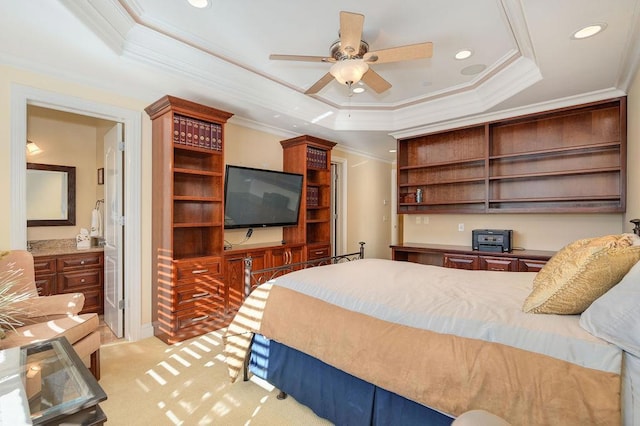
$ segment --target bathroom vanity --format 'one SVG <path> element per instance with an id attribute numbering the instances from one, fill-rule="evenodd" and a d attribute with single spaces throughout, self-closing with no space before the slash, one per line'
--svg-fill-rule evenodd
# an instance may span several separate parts
<path id="1" fill-rule="evenodd" d="M 85 297 L 85 304 L 81 313 L 104 313 L 104 255 L 102 247 L 92 247 L 88 249 L 78 250 L 74 247 L 64 245 L 52 246 L 33 244 L 32 253 L 34 257 L 34 265 L 36 285 L 40 296 L 67 293 L 82 292 Z"/>

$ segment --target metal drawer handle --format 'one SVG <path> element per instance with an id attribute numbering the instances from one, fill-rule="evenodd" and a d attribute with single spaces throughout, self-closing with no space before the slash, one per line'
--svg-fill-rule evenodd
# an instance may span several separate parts
<path id="1" fill-rule="evenodd" d="M 193 270 L 192 273 L 195 274 L 201 274 L 209 272 L 209 269 L 201 269 L 199 270 Z"/>
<path id="2" fill-rule="evenodd" d="M 81 278 L 81 283 L 84 283 L 85 281 L 84 277 L 82 280 Z"/>
<path id="3" fill-rule="evenodd" d="M 199 293 L 193 294 L 192 298 L 200 298 L 210 296 L 210 293 L 208 292 L 203 292 Z"/>
<path id="4" fill-rule="evenodd" d="M 79 263 L 82 265 L 86 264 L 85 263 L 85 260 L 83 260 Z"/>
<path id="5" fill-rule="evenodd" d="M 314 254 L 319 255 L 319 254 L 323 254 L 324 252 L 324 250 L 318 250 L 320 251 L 315 251 Z"/>
<path id="6" fill-rule="evenodd" d="M 192 322 L 199 322 L 207 319 L 208 317 L 209 319 L 209 315 L 204 315 L 202 316 L 193 318 L 191 321 Z"/>

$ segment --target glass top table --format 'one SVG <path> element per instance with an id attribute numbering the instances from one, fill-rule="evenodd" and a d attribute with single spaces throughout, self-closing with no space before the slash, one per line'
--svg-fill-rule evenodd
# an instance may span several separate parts
<path id="1" fill-rule="evenodd" d="M 18 348 L 12 348 L 0 352 L 0 420 L 0 424 L 4 424 L 2 416 L 13 410 L 12 418 L 29 417 L 21 424 L 46 425 L 68 424 L 83 425 L 100 425 L 106 421 L 106 417 L 97 403 L 107 399 L 107 395 L 83 363 L 64 336 L 53 339 L 28 345 Z"/>

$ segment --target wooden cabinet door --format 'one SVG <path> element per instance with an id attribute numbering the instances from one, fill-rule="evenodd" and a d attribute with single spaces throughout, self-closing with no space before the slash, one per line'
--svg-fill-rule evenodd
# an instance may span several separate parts
<path id="1" fill-rule="evenodd" d="M 479 269 L 485 270 L 504 271 L 509 271 L 514 272 L 518 270 L 518 263 L 517 259 L 510 258 L 496 257 L 480 256 L 479 261 Z"/>
<path id="2" fill-rule="evenodd" d="M 267 268 L 267 254 L 266 250 L 255 251 L 242 253 L 237 253 L 225 256 L 224 272 L 225 280 L 225 292 L 224 296 L 225 304 L 225 313 L 230 316 L 238 310 L 244 298 L 245 289 L 244 276 L 245 269 L 244 264 L 245 257 L 251 256 L 252 260 L 252 269 L 257 270 Z"/>
<path id="3" fill-rule="evenodd" d="M 444 253 L 444 266 L 450 268 L 462 269 L 471 270 L 477 270 L 479 262 L 478 256 L 458 254 L 454 254 Z"/>
<path id="4" fill-rule="evenodd" d="M 271 249 L 271 267 L 276 267 L 289 264 L 298 263 L 303 261 L 304 247 L 302 246 L 296 246 L 292 247 L 286 247 Z"/>
<path id="5" fill-rule="evenodd" d="M 518 272 L 537 272 L 541 270 L 548 261 L 543 260 L 529 259 L 518 259 Z"/>
<path id="6" fill-rule="evenodd" d="M 56 275 L 57 267 L 56 257 L 44 257 L 34 256 L 34 264 L 35 282 L 39 296 L 48 296 L 56 294 L 56 287 L 57 277 Z"/>

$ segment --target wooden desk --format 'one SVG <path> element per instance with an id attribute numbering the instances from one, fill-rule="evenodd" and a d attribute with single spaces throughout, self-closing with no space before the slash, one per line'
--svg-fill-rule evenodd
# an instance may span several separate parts
<path id="1" fill-rule="evenodd" d="M 556 252 L 550 251 L 526 250 L 515 250 L 506 253 L 500 252 L 484 252 L 472 250 L 471 246 L 443 245 L 439 244 L 406 243 L 406 244 L 391 245 L 393 260 L 406 261 L 417 263 L 462 269 L 477 270 L 496 270 L 518 272 L 538 272 Z"/>

